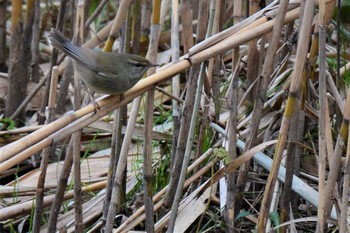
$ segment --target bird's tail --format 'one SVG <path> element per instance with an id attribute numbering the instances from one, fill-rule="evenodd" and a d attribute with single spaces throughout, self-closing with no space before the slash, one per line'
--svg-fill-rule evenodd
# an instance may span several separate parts
<path id="1" fill-rule="evenodd" d="M 71 42 L 61 33 L 55 29 L 53 28 L 52 28 L 48 35 L 49 40 L 51 45 L 56 48 L 64 52 L 67 52 L 65 46 L 70 46 Z"/>
<path id="2" fill-rule="evenodd" d="M 52 46 L 60 50 L 77 61 L 80 62 L 86 63 L 84 57 L 80 48 L 72 44 L 63 34 L 56 30 L 57 29 L 52 28 L 50 32 L 48 34 L 48 38 Z"/>

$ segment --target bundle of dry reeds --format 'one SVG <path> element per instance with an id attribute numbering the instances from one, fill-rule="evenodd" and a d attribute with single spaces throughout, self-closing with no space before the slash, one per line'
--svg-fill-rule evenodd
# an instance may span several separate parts
<path id="1" fill-rule="evenodd" d="M 244 232 L 254 230 L 258 232 L 304 232 L 308 231 L 327 232 L 330 228 L 349 233 L 348 207 L 350 176 L 348 136 L 350 112 L 347 36 L 346 26 L 341 28 L 341 4 L 337 8 L 337 16 L 333 16 L 336 0 L 273 0 L 226 1 L 210 0 L 156 0 L 82 1 L 70 2 L 65 0 L 42 3 L 33 0 L 21 1 L 14 0 L 11 4 L 0 0 L 0 76 L 5 78 L 0 84 L 0 96 L 4 101 L 0 135 L 0 174 L 1 186 L 0 231 L 13 232 L 96 232 L 103 229 L 107 232 L 128 232 L 134 230 L 149 232 Z M 48 46 L 44 35 L 52 26 L 73 38 L 72 42 L 85 47 L 143 55 L 150 61 L 161 66 L 149 70 L 146 77 L 121 96 L 97 96 L 96 103 L 89 103 L 89 95 L 72 68 L 71 61 Z"/>

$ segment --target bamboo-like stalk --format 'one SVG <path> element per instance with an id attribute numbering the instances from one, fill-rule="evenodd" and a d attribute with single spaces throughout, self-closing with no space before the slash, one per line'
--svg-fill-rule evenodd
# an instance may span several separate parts
<path id="1" fill-rule="evenodd" d="M 228 123 L 226 131 L 228 132 L 228 136 L 227 141 L 223 142 L 227 145 L 228 143 L 228 163 L 229 163 L 236 159 L 237 155 L 236 145 L 237 137 L 237 119 L 238 111 L 237 113 L 238 97 L 238 69 L 240 65 L 238 61 L 233 67 L 236 67 L 233 72 L 230 89 L 231 95 L 229 107 L 230 114 Z M 235 182 L 237 177 L 235 173 L 227 174 L 227 189 L 226 206 L 225 208 L 227 216 L 226 223 L 226 228 L 228 232 L 232 232 L 234 229 L 234 220 L 236 215 L 235 210 L 236 186 Z"/>
<path id="2" fill-rule="evenodd" d="M 110 203 L 113 188 L 113 184 L 115 179 L 116 170 L 117 168 L 120 155 L 123 137 L 122 136 L 122 132 L 123 114 L 120 108 L 114 111 L 114 117 L 112 134 L 111 151 L 107 176 L 107 180 L 106 193 L 104 203 L 103 215 L 101 223 L 101 225 L 104 225 L 107 218 L 108 212 L 108 207 Z"/>
<path id="3" fill-rule="evenodd" d="M 254 39 L 248 43 L 249 48 L 248 51 L 248 55 L 247 66 L 249 67 L 247 70 L 247 86 L 249 87 L 256 80 L 258 76 L 259 66 L 259 62 L 255 62 L 259 60 L 259 52 L 257 46 L 257 39 Z M 258 12 L 259 6 L 259 0 L 249 0 L 249 9 L 250 15 L 252 15 L 257 12 Z M 256 85 L 248 96 L 247 99 L 248 101 L 253 102 L 253 98 L 256 98 L 257 89 Z"/>
<path id="4" fill-rule="evenodd" d="M 39 66 L 39 51 L 40 31 L 39 29 L 40 25 L 41 12 L 40 5 L 40 1 L 35 1 L 34 11 L 33 28 L 33 33 L 31 53 L 32 61 L 31 67 L 32 65 L 31 76 L 31 81 L 38 83 L 40 81 Z M 1 60 L 0 63 L 1 65 Z"/>
<path id="5" fill-rule="evenodd" d="M 346 160 L 344 172 L 343 188 L 341 201 L 340 212 L 340 222 L 339 231 L 340 233 L 344 233 L 349 232 L 349 226 L 347 218 L 348 214 L 348 202 L 350 186 L 350 137 L 348 137 L 347 144 L 346 156 Z M 349 131 L 348 134 L 349 136 Z"/>
<path id="6" fill-rule="evenodd" d="M 182 194 L 183 186 L 188 165 L 190 158 L 193 141 L 195 130 L 200 98 L 203 82 L 203 74 L 204 70 L 202 67 L 201 73 L 199 73 L 199 65 L 195 66 L 192 66 L 189 77 L 189 82 L 187 94 L 186 96 L 184 109 L 182 115 L 179 136 L 178 144 L 176 151 L 176 160 L 172 169 L 173 175 L 169 184 L 169 188 L 167 191 L 167 195 L 165 199 L 169 202 L 171 199 L 171 206 L 172 211 L 171 213 L 170 222 L 168 226 L 168 231 L 173 232 L 175 225 L 176 217 L 178 208 Z M 200 74 L 198 84 L 196 78 L 196 77 Z M 177 172 L 179 175 L 174 176 Z M 176 190 L 173 188 L 177 187 Z M 176 191 L 174 194 L 174 190 Z"/>
<path id="7" fill-rule="evenodd" d="M 229 116 L 228 123 L 225 130 L 229 133 L 226 141 L 223 141 L 228 149 L 228 157 L 226 162 L 229 163 L 236 159 L 237 155 L 236 145 L 237 137 L 238 129 L 237 131 L 238 101 L 238 82 L 239 76 L 238 71 L 240 67 L 241 59 L 240 55 L 239 46 L 232 51 L 232 75 L 228 96 Z M 237 191 L 236 181 L 237 177 L 236 173 L 231 173 L 226 176 L 227 189 L 226 190 L 227 194 L 225 202 L 226 202 L 225 209 L 225 223 L 227 232 L 234 232 L 234 219 L 237 214 L 235 211 L 238 198 Z M 233 10 L 233 20 L 234 24 L 238 24 L 242 19 L 243 8 L 241 0 L 235 0 Z M 248 164 L 243 164 L 242 167 L 249 166 Z"/>
<path id="8" fill-rule="evenodd" d="M 140 49 L 141 31 L 141 0 L 135 0 L 133 4 L 133 9 L 132 28 L 131 36 L 132 38 L 132 51 L 134 54 L 138 54 L 140 53 Z"/>
<path id="9" fill-rule="evenodd" d="M 173 174 L 170 178 L 170 187 L 167 191 L 166 197 L 164 203 L 164 208 L 169 208 L 173 205 L 173 201 L 179 180 L 180 179 L 181 169 L 183 162 L 185 148 L 188 135 L 190 119 L 191 119 L 189 112 L 191 112 L 194 100 L 194 95 L 196 88 L 196 77 L 199 71 L 199 66 L 192 66 L 189 75 L 187 73 L 187 90 L 185 100 L 185 105 L 180 117 L 180 124 L 178 136 L 177 141 L 175 141 L 177 135 L 177 131 L 173 140 L 173 151 L 176 147 L 175 155 L 172 154 L 173 161 L 171 161 L 171 169 Z M 191 6 L 191 2 L 188 0 L 183 0 L 181 6 L 181 14 L 183 21 L 183 25 L 189 25 L 187 28 L 183 27 L 182 42 L 184 49 L 188 52 L 189 48 L 193 46 L 193 34 L 192 23 Z M 176 10 L 178 4 L 173 1 Z M 172 18 L 176 20 L 176 18 Z M 177 121 L 174 123 L 178 123 Z M 175 56 L 176 54 L 172 55 Z"/>
<path id="10" fill-rule="evenodd" d="M 326 179 L 326 160 L 327 156 L 326 141 L 326 106 L 327 104 L 326 89 L 327 82 L 326 77 L 326 56 L 325 52 L 326 38 L 326 26 L 324 23 L 325 5 L 325 1 L 320 1 L 319 28 L 319 32 L 318 36 L 319 40 L 319 103 L 320 107 L 319 116 L 319 155 L 318 168 L 319 182 L 318 184 L 320 196 L 320 204 L 318 210 L 318 217 L 320 220 L 320 225 L 326 225 L 322 221 L 327 220 L 322 218 L 324 207 L 323 194 L 325 189 Z M 324 232 L 324 228 L 320 228 L 320 233 Z"/>
<path id="11" fill-rule="evenodd" d="M 122 179 L 125 171 L 128 152 L 131 141 L 133 131 L 136 121 L 136 119 L 141 102 L 141 97 L 138 98 L 134 100 L 130 116 L 128 122 L 126 131 L 120 153 L 118 164 L 116 170 L 116 172 L 113 183 L 113 188 L 110 203 L 108 207 L 108 213 L 105 228 L 106 232 L 112 232 L 115 216 L 117 211 L 119 211 L 121 205 Z"/>
<path id="12" fill-rule="evenodd" d="M 340 162 L 343 150 L 345 150 L 345 145 L 346 139 L 348 135 L 349 124 L 350 112 L 350 93 L 348 92 L 347 94 L 344 112 L 343 113 L 343 120 L 338 135 L 334 153 L 333 157 L 329 160 L 330 166 L 327 181 L 323 194 L 322 204 L 323 210 L 322 214 L 317 225 L 317 231 L 321 232 L 325 232 L 326 223 L 326 219 L 328 218 L 332 204 L 332 195 L 336 192 L 335 188 L 338 175 L 340 167 Z"/>
<path id="13" fill-rule="evenodd" d="M 177 188 L 174 201 L 172 206 L 172 210 L 170 220 L 168 227 L 169 232 L 173 232 L 175 225 L 176 217 L 178 208 L 182 194 L 182 191 L 185 180 L 187 170 L 192 150 L 192 146 L 194 138 L 196 123 L 198 115 L 199 108 L 201 97 L 201 91 L 203 87 L 205 71 L 205 67 L 203 64 L 200 71 L 199 76 L 198 84 L 195 86 L 196 88 L 195 98 L 191 118 L 190 128 L 188 132 L 188 140 L 186 144 L 186 148 L 184 156 L 184 160 L 182 164 L 181 170 L 181 174 L 178 181 Z M 194 76 L 194 68 L 193 70 L 192 76 Z M 188 99 L 186 95 L 186 100 Z M 186 102 L 187 104 L 190 102 Z M 180 136 L 181 138 L 181 133 Z"/>
<path id="14" fill-rule="evenodd" d="M 0 209 L 0 221 L 8 220 L 9 219 L 20 216 L 30 213 L 33 207 L 33 200 L 29 200 L 20 204 Z M 106 185 L 106 181 L 101 181 L 96 183 L 84 186 L 82 189 L 83 192 L 88 192 L 95 191 L 103 189 Z M 43 202 L 43 206 L 46 207 L 50 206 L 54 202 L 55 196 L 55 194 L 51 195 L 49 195 L 44 197 Z M 64 200 L 68 200 L 73 198 L 74 196 L 74 190 L 69 190 L 64 194 L 63 199 Z"/>
<path id="15" fill-rule="evenodd" d="M 6 37 L 7 27 L 6 23 L 7 19 L 7 14 L 6 10 L 7 6 L 7 2 L 3 1 L 1 1 L 0 4 L 0 71 L 2 72 L 7 70 L 6 57 L 6 53 L 4 52 L 6 48 Z"/>
<path id="16" fill-rule="evenodd" d="M 27 59 L 29 55 L 25 54 L 27 46 L 23 40 L 22 37 L 24 33 L 23 27 L 22 10 L 22 2 L 18 0 L 12 1 L 11 24 L 11 39 L 9 55 L 8 88 L 8 92 L 5 111 L 5 116 L 9 117 L 15 112 L 17 107 L 25 98 L 28 79 L 27 74 L 27 65 L 28 61 L 25 59 L 21 59 L 24 55 Z M 24 111 L 22 110 L 14 119 L 19 123 L 24 121 Z M 28 2 L 28 13 L 32 10 L 33 5 Z M 28 33 L 28 30 L 24 31 Z M 25 29 L 28 29 L 26 26 Z"/>
<path id="17" fill-rule="evenodd" d="M 301 80 L 304 66 L 306 61 L 306 57 L 308 50 L 308 46 L 310 39 L 311 30 L 313 15 L 314 4 L 315 2 L 314 0 L 310 0 L 306 2 L 304 14 L 301 28 L 300 32 L 299 41 L 303 41 L 305 43 L 299 43 L 297 49 L 295 67 L 292 74 L 292 81 L 288 98 L 285 111 L 283 116 L 282 125 L 279 132 L 278 143 L 274 154 L 273 167 L 269 175 L 260 210 L 260 213 L 258 221 L 258 232 L 265 232 L 266 223 L 268 218 L 268 213 L 275 183 L 277 178 L 277 174 L 280 164 L 287 137 L 287 133 L 289 129 L 290 120 L 294 112 L 295 103 L 295 99 L 299 90 L 301 86 Z"/>
<path id="18" fill-rule="evenodd" d="M 73 161 L 73 147 L 72 145 L 73 141 L 71 140 L 69 144 L 65 159 L 63 165 L 59 179 L 58 185 L 54 196 L 54 200 L 52 201 L 50 213 L 48 223 L 48 232 L 56 232 L 57 221 L 61 205 L 64 198 L 65 187 L 66 187 L 70 172 L 72 167 Z"/>
<path id="19" fill-rule="evenodd" d="M 57 22 L 55 27 L 58 31 L 62 31 L 64 20 L 65 15 L 67 11 L 67 4 L 68 0 L 62 0 L 61 2 L 60 0 L 60 5 Z M 45 89 L 45 95 L 43 99 L 41 104 L 40 113 L 44 113 L 44 111 L 48 103 L 48 99 L 50 88 L 50 86 L 49 88 L 51 82 L 50 77 L 51 79 L 51 74 L 47 74 Z M 49 72 L 51 72 L 53 65 L 54 67 L 57 63 L 58 55 L 58 51 L 57 49 L 53 49 L 50 59 L 50 67 Z M 43 124 L 44 122 L 44 118 L 39 115 L 38 124 Z M 60 68 L 59 66 L 59 70 L 61 70 Z M 1 157 L 0 160 L 1 162 Z"/>
<path id="20" fill-rule="evenodd" d="M 112 47 L 115 40 L 118 38 L 119 34 L 119 30 L 121 29 L 122 23 L 126 16 L 126 14 L 128 11 L 129 5 L 130 7 L 131 0 L 122 0 L 119 6 L 118 11 L 116 15 L 114 21 L 113 19 L 113 24 L 110 30 L 109 36 L 106 42 L 105 46 L 103 50 L 106 51 L 112 51 Z"/>
<path id="21" fill-rule="evenodd" d="M 192 20 L 193 22 L 192 13 L 192 1 L 190 0 L 182 0 L 181 3 L 181 17 L 183 28 L 182 37 L 182 41 L 184 53 L 188 53 L 190 48 L 193 47 L 193 31 Z"/>
<path id="22" fill-rule="evenodd" d="M 176 64 L 179 60 L 180 54 L 180 45 L 179 22 L 179 1 L 175 0 L 172 0 L 171 5 L 172 3 L 171 22 L 171 48 L 172 46 L 171 54 L 172 64 Z M 170 169 L 173 169 L 173 164 L 175 160 L 176 148 L 176 144 L 178 140 L 179 131 L 180 125 L 180 107 L 179 103 L 173 100 L 172 103 L 173 132 L 172 143 L 171 157 L 170 155 L 171 160 Z M 172 80 L 172 95 L 177 96 L 175 97 L 180 97 L 180 76 L 178 73 Z"/>
<path id="23" fill-rule="evenodd" d="M 74 198 L 75 232 L 79 233 L 83 233 L 83 224 L 82 203 L 81 176 L 81 162 L 80 164 L 81 156 L 81 130 L 75 131 L 72 136 L 73 156 L 74 185 Z M 84 24 L 85 20 L 84 13 L 84 9 L 85 5 L 84 1 L 79 0 L 76 7 L 77 9 L 75 23 L 75 32 L 74 41 L 77 45 L 81 45 L 83 41 L 84 31 Z M 81 81 L 78 73 L 75 70 L 74 75 L 74 110 L 81 108 L 82 97 L 81 96 Z"/>
<path id="24" fill-rule="evenodd" d="M 42 154 L 42 158 L 40 168 L 40 172 L 37 183 L 36 190 L 36 195 L 35 206 L 36 206 L 34 215 L 33 228 L 33 232 L 36 233 L 40 232 L 40 228 L 42 216 L 43 207 L 44 191 L 45 180 L 46 176 L 47 168 L 49 160 L 49 156 L 51 152 L 51 147 L 47 147 L 49 148 L 45 148 Z M 53 67 L 50 87 L 51 87 L 50 93 L 50 97 L 48 103 L 47 113 L 47 117 L 46 124 L 52 122 L 53 118 L 53 110 L 56 103 L 57 86 L 58 78 L 58 66 Z"/>
<path id="25" fill-rule="evenodd" d="M 148 232 L 154 232 L 154 204 L 152 198 L 153 189 L 153 185 L 152 178 L 153 180 L 152 169 L 152 135 L 154 112 L 154 94 L 155 90 L 151 89 L 147 94 L 146 101 L 145 118 L 144 123 L 145 125 L 144 138 L 143 159 L 144 157 L 143 170 L 143 188 L 146 218 L 145 223 L 145 230 Z M 153 1 L 153 5 L 151 21 L 151 25 L 150 42 L 148 52 L 146 58 L 153 63 L 156 63 L 157 58 L 158 44 L 160 33 L 160 24 L 161 2 L 160 0 L 155 0 L 157 1 Z M 147 75 L 155 74 L 155 68 L 153 68 L 148 70 Z"/>
<path id="26" fill-rule="evenodd" d="M 208 137 L 207 131 L 209 122 L 208 116 L 210 115 L 209 111 L 210 109 L 210 105 L 209 98 L 205 97 L 211 95 L 210 84 L 208 80 L 208 76 L 206 73 L 205 78 L 203 90 L 206 93 L 202 95 L 202 100 L 201 107 L 203 110 L 201 113 L 201 118 L 200 122 L 199 129 L 197 144 L 197 149 L 195 153 L 194 159 L 197 159 L 202 153 L 205 142 L 205 138 Z M 209 18 L 209 4 L 210 6 L 209 0 L 204 0 L 199 2 L 198 11 L 198 23 L 196 33 L 196 43 L 203 41 L 206 37 L 207 29 L 212 27 L 208 24 Z M 194 191 L 197 186 L 199 185 L 198 182 L 194 182 L 191 186 L 191 190 Z M 194 169 L 194 173 L 197 172 L 200 167 L 200 165 Z"/>
<path id="27" fill-rule="evenodd" d="M 146 100 L 145 125 L 144 137 L 143 160 L 144 158 L 143 165 L 143 186 L 145 211 L 146 217 L 145 224 L 145 228 L 146 232 L 150 232 L 150 233 L 154 232 L 154 211 L 153 213 L 154 204 L 152 198 L 153 189 L 152 182 L 153 177 L 152 170 L 152 130 L 153 125 L 154 105 L 154 88 L 153 90 L 148 91 Z M 160 5 L 160 1 L 158 4 Z"/>

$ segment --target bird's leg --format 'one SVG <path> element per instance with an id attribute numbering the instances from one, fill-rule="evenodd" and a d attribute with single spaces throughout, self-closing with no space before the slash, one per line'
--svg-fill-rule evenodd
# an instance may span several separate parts
<path id="1" fill-rule="evenodd" d="M 95 115 L 97 111 L 101 109 L 101 108 L 98 104 L 93 97 L 94 93 L 93 91 L 89 90 L 88 89 L 89 96 L 90 94 L 91 104 L 93 104 L 94 108 L 94 113 Z"/>
<path id="2" fill-rule="evenodd" d="M 125 98 L 125 97 L 123 93 L 121 94 L 119 94 L 120 102 L 126 99 Z"/>

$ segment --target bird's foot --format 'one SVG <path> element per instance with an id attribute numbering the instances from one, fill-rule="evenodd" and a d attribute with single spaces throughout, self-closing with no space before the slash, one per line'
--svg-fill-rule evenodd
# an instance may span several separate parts
<path id="1" fill-rule="evenodd" d="M 94 114 L 96 114 L 98 110 L 102 109 L 101 108 L 95 100 L 94 99 L 91 103 L 94 107 Z"/>
<path id="2" fill-rule="evenodd" d="M 125 97 L 123 93 L 119 95 L 120 99 L 120 102 L 125 100 Z"/>

